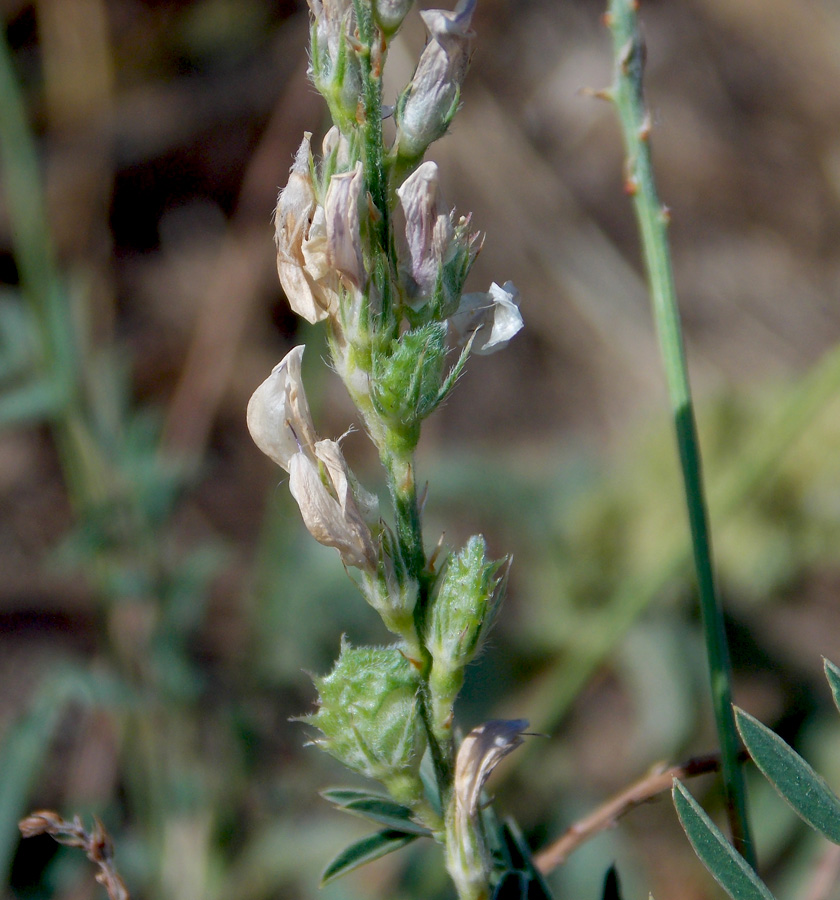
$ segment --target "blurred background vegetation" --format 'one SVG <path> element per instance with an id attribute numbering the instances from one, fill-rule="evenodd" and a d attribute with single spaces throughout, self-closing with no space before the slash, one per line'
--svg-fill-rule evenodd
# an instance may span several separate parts
<path id="1" fill-rule="evenodd" d="M 276 470 L 247 439 L 243 409 L 252 390 L 295 341 L 308 343 L 305 378 L 322 435 L 345 432 L 352 408 L 321 362 L 324 335 L 292 317 L 276 280 L 270 214 L 303 130 L 325 130 L 325 106 L 306 80 L 307 12 L 302 0 L 1 0 L 6 40 L 0 75 L 0 880 L 7 897 L 82 900 L 102 895 L 84 859 L 41 838 L 18 843 L 16 820 L 35 807 L 100 816 L 116 841 L 119 864 L 136 900 L 443 898 L 452 895 L 437 858 L 419 844 L 318 891 L 319 873 L 328 860 L 366 827 L 317 798 L 317 790 L 348 781 L 289 718 L 311 708 L 310 675 L 329 669 L 343 632 L 355 643 L 387 640 L 331 553 L 308 539 Z M 488 235 L 470 282 L 473 290 L 510 278 L 521 288 L 527 328 L 503 355 L 474 359 L 448 405 L 429 422 L 420 450 L 420 478 L 428 481 L 427 536 L 454 545 L 483 530 L 495 555 L 514 555 L 508 598 L 487 651 L 470 672 L 460 713 L 467 728 L 490 716 L 528 717 L 539 733 L 494 775 L 491 787 L 538 848 L 660 759 L 675 762 L 714 747 L 680 491 L 630 207 L 623 194 L 620 140 L 612 108 L 581 90 L 608 85 L 611 66 L 601 0 L 480 0 L 477 50 L 453 133 L 434 147 L 447 199 Z M 827 0 L 645 0 L 648 82 L 660 192 L 672 210 L 674 254 L 709 480 L 720 580 L 729 615 L 739 704 L 779 730 L 836 786 L 840 783 L 840 727 L 822 673 L 822 654 L 840 663 L 840 305 L 840 7 Z M 632 813 L 575 854 L 551 879 L 560 897 L 597 897 L 606 867 L 616 860 L 627 897 L 704 898 L 715 894 L 664 799 Z M 803 896 L 824 849 L 758 778 L 751 794 L 763 873 L 781 896 Z M 407 80 L 425 37 L 415 16 L 391 51 L 391 96 Z M 355 470 L 370 487 L 383 487 L 363 434 L 355 433 L 343 445 Z M 707 777 L 691 786 L 715 810 L 715 781 Z"/>

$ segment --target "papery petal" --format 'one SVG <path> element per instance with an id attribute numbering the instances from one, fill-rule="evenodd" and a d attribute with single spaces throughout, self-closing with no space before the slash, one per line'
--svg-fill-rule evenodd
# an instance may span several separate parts
<path id="1" fill-rule="evenodd" d="M 306 272 L 315 283 L 327 278 L 331 271 L 330 263 L 327 250 L 327 238 L 326 215 L 324 208 L 319 205 L 315 209 L 306 239 L 302 242 L 301 249 Z"/>
<path id="2" fill-rule="evenodd" d="M 369 530 L 359 514 L 351 495 L 343 457 L 333 441 L 320 441 L 316 446 L 317 458 L 313 458 L 303 451 L 294 454 L 290 463 L 290 490 L 298 504 L 305 524 L 310 533 L 319 543 L 338 549 L 344 563 L 370 571 L 376 567 L 376 557 Z M 336 500 L 322 479 L 317 459 L 324 463 L 330 481 L 338 496 Z"/>
<path id="3" fill-rule="evenodd" d="M 331 267 L 338 272 L 355 288 L 359 288 L 367 281 L 362 258 L 360 227 L 359 203 L 364 182 L 362 162 L 358 161 L 353 171 L 335 175 L 331 178 L 325 200 L 325 211 L 327 242 L 327 254 Z"/>
<path id="4" fill-rule="evenodd" d="M 406 224 L 405 232 L 409 258 L 409 274 L 416 287 L 416 294 L 424 298 L 431 294 L 436 284 L 441 264 L 448 251 L 453 232 L 449 216 L 439 214 L 440 191 L 437 164 L 428 160 L 418 167 L 396 191 L 405 214 Z"/>
<path id="5" fill-rule="evenodd" d="M 291 261 L 303 262 L 300 253 L 301 244 L 308 232 L 310 221 L 316 205 L 316 198 L 310 172 L 310 145 L 311 133 L 307 132 L 296 154 L 286 187 L 279 194 L 275 217 L 275 234 L 278 251 L 278 260 L 281 256 Z"/>
<path id="6" fill-rule="evenodd" d="M 281 284 L 293 311 L 312 323 L 323 320 L 334 313 L 338 306 L 337 279 L 330 269 L 326 253 L 326 234 L 323 208 L 318 205 L 310 172 L 310 134 L 306 133 L 296 155 L 287 186 L 280 192 L 275 217 L 275 229 L 277 248 L 277 269 Z"/>
<path id="7" fill-rule="evenodd" d="M 473 818 L 477 813 L 482 789 L 493 770 L 504 757 L 523 743 L 521 736 L 530 723 L 524 719 L 511 720 L 491 720 L 473 729 L 464 739 L 457 753 L 454 778 L 455 793 L 458 812 L 468 818 Z"/>
<path id="8" fill-rule="evenodd" d="M 278 255 L 278 273 L 280 281 L 291 308 L 295 313 L 313 324 L 328 318 L 337 308 L 337 296 L 334 291 L 315 282 L 305 269 L 299 264 L 282 261 Z"/>
<path id="9" fill-rule="evenodd" d="M 513 283 L 509 281 L 502 287 L 495 283 L 491 284 L 490 292 L 472 293 L 463 295 L 457 311 L 447 322 L 460 343 L 464 343 L 473 333 L 477 333 L 472 348 L 473 352 L 483 356 L 504 348 L 515 335 L 520 331 L 524 324 L 519 309 L 519 293 Z"/>
<path id="10" fill-rule="evenodd" d="M 301 363 L 304 347 L 300 345 L 290 351 L 252 395 L 247 408 L 247 425 L 252 438 L 260 450 L 285 470 L 289 471 L 292 457 L 303 448 L 311 448 L 309 452 L 314 452 L 315 431 L 301 377 Z"/>

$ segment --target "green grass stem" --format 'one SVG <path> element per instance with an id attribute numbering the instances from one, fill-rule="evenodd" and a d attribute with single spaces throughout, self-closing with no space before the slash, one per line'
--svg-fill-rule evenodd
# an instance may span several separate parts
<path id="1" fill-rule="evenodd" d="M 701 458 L 667 238 L 668 214 L 657 197 L 649 146 L 650 123 L 644 104 L 642 87 L 644 51 L 633 0 L 610 0 L 608 21 L 613 35 L 616 75 L 611 94 L 618 111 L 627 153 L 626 187 L 632 198 L 639 228 L 654 317 L 664 365 L 682 471 L 710 674 L 713 706 L 721 752 L 724 791 L 733 844 L 754 868 L 755 862 L 747 815 L 745 783 L 738 759 L 739 741 L 732 708 L 731 669 L 723 615 L 714 575 L 712 547 L 702 473 Z"/>

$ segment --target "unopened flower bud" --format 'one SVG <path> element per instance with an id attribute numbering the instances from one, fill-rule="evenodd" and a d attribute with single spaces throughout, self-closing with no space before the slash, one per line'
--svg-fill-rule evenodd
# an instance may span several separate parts
<path id="1" fill-rule="evenodd" d="M 364 594 L 368 602 L 380 615 L 387 628 L 406 642 L 406 654 L 413 659 L 420 659 L 425 654 L 418 640 L 414 612 L 419 594 L 419 584 L 406 568 L 395 538 L 387 529 L 383 529 L 380 540 L 379 564 L 375 574 L 363 579 Z"/>
<path id="2" fill-rule="evenodd" d="M 314 453 L 315 431 L 301 377 L 301 364 L 304 346 L 300 345 L 291 350 L 275 367 L 270 375 L 256 390 L 250 399 L 247 410 L 247 425 L 253 440 L 260 450 L 285 470 L 289 471 L 292 457 L 303 448 L 309 448 Z"/>
<path id="3" fill-rule="evenodd" d="M 358 161 L 353 171 L 335 175 L 331 178 L 325 200 L 326 228 L 327 241 L 326 248 L 329 265 L 341 275 L 352 288 L 359 290 L 365 283 L 366 277 L 362 256 L 360 229 L 359 204 L 364 182 L 362 162 Z"/>
<path id="4" fill-rule="evenodd" d="M 314 20 L 311 30 L 311 49 L 310 62 L 312 79 L 317 89 L 326 99 L 337 124 L 352 124 L 361 89 L 361 78 L 358 60 L 350 42 L 350 36 L 355 29 L 353 0 L 307 0 Z"/>
<path id="5" fill-rule="evenodd" d="M 463 684 L 465 666 L 475 658 L 491 626 L 504 594 L 504 576 L 496 578 L 503 561 L 487 560 L 484 537 L 477 535 L 470 538 L 465 547 L 449 561 L 429 611 L 426 629 L 426 644 L 432 657 L 430 680 L 431 703 L 434 723 L 442 732 L 449 728 L 454 701 Z"/>
<path id="6" fill-rule="evenodd" d="M 278 275 L 291 307 L 298 314 L 313 323 L 327 318 L 338 307 L 337 278 L 329 269 L 326 258 L 326 232 L 323 212 L 319 212 L 310 170 L 310 136 L 307 132 L 298 150 L 287 185 L 280 193 L 275 218 Z"/>
<path id="7" fill-rule="evenodd" d="M 324 136 L 322 143 L 322 156 L 325 164 L 329 162 L 332 171 L 343 171 L 349 168 L 350 162 L 350 147 L 346 136 L 341 132 L 337 126 L 333 125 Z"/>
<path id="8" fill-rule="evenodd" d="M 375 18 L 380 28 L 387 37 L 392 36 L 398 30 L 413 4 L 413 0 L 374 0 L 373 9 Z"/>
<path id="9" fill-rule="evenodd" d="M 384 783 L 397 801 L 409 803 L 423 794 L 418 773 L 425 746 L 425 733 L 419 713 L 419 680 L 416 670 L 397 647 L 353 647 L 343 641 L 339 658 L 331 674 L 314 680 L 319 694 L 317 713 L 301 718 L 320 730 L 324 736 L 313 741 L 335 758 L 354 771 Z"/>
<path id="10" fill-rule="evenodd" d="M 469 28 L 477 0 L 460 0 L 453 12 L 433 9 L 420 12 L 430 35 L 430 39 L 422 54 L 412 80 L 399 99 L 395 112 L 397 127 L 397 153 L 405 159 L 420 159 L 428 146 L 445 133 L 456 112 L 460 96 L 460 89 L 466 74 L 470 58 L 473 33 Z"/>
<path id="11" fill-rule="evenodd" d="M 504 348 L 509 342 L 523 327 L 523 322 L 519 307 L 519 292 L 510 280 L 501 287 L 492 282 L 489 292 L 471 293 L 463 295 L 457 310 L 448 320 L 449 327 L 459 343 L 463 344 L 475 333 L 475 337 L 471 346 L 472 351 L 480 355 L 488 355 Z"/>

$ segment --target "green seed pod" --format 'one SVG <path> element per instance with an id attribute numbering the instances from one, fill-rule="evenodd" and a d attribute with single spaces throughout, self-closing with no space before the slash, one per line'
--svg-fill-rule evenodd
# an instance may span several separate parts
<path id="1" fill-rule="evenodd" d="M 321 730 L 323 737 L 312 741 L 352 770 L 383 783 L 398 801 L 410 803 L 422 794 L 418 772 L 425 745 L 425 735 L 418 709 L 419 680 L 416 672 L 397 646 L 353 648 L 343 640 L 339 658 L 331 674 L 314 680 L 319 694 L 319 707 L 316 713 L 300 718 Z"/>

